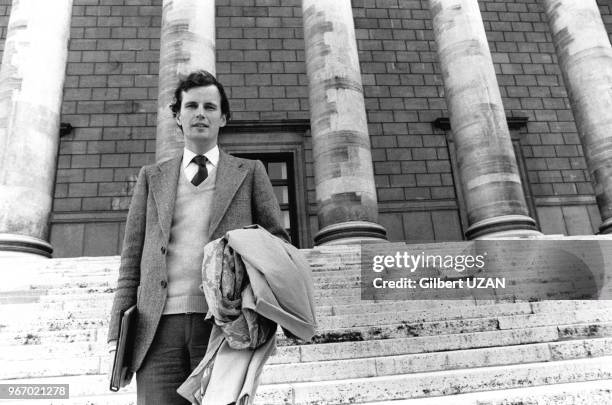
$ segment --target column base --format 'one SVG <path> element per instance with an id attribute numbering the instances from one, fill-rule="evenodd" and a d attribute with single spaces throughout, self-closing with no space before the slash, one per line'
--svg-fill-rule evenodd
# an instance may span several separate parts
<path id="1" fill-rule="evenodd" d="M 612 300 L 612 275 L 608 270 L 604 282 L 604 284 L 600 291 L 598 299 L 601 300 Z M 608 218 L 600 224 L 599 229 L 599 235 L 605 239 L 612 238 L 612 218 Z"/>
<path id="2" fill-rule="evenodd" d="M 470 226 L 465 234 L 467 239 L 471 240 L 475 239 L 490 238 L 519 237 L 530 237 L 542 235 L 537 229 L 535 220 L 527 216 L 521 215 L 504 215 L 480 221 Z"/>
<path id="3" fill-rule="evenodd" d="M 612 234 L 612 218 L 609 218 L 603 222 L 599 227 L 599 233 L 602 234 Z"/>
<path id="4" fill-rule="evenodd" d="M 31 257 L 48 258 L 52 257 L 53 248 L 49 243 L 40 239 L 33 237 L 24 235 L 4 233 L 0 233 L 0 258 L 8 258 Z"/>
<path id="5" fill-rule="evenodd" d="M 387 241 L 386 234 L 386 230 L 382 225 L 367 221 L 348 221 L 330 225 L 323 228 L 318 232 L 314 238 L 315 245 L 355 244 L 360 243 L 378 243 Z"/>

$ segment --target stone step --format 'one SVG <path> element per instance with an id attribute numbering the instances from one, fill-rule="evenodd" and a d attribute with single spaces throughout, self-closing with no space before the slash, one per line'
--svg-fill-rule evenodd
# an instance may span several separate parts
<path id="1" fill-rule="evenodd" d="M 108 327 L 108 317 L 99 318 L 99 312 L 94 315 L 97 317 L 90 316 L 86 313 L 77 314 L 73 313 L 65 313 L 62 319 L 61 312 L 57 311 L 51 313 L 48 318 L 42 317 L 35 314 L 24 314 L 23 319 L 18 322 L 7 322 L 7 318 L 3 317 L 2 323 L 3 327 L 0 331 L 0 340 L 6 335 L 21 335 L 25 333 L 38 334 L 44 334 L 48 332 L 66 332 L 77 331 L 95 328 Z M 109 307 L 108 312 L 111 312 Z"/>
<path id="2" fill-rule="evenodd" d="M 385 324 L 428 322 L 441 320 L 484 318 L 496 316 L 519 315 L 524 315 L 531 314 L 532 309 L 529 303 L 503 303 L 499 304 L 482 306 L 465 306 L 455 305 L 443 311 L 436 307 L 413 310 L 412 308 L 405 310 L 398 308 L 392 312 L 374 312 L 368 311 L 366 307 L 360 311 L 353 313 L 344 313 L 340 315 L 330 316 L 323 316 L 318 318 L 319 329 L 323 330 Z M 391 306 L 387 306 L 387 310 L 396 308 Z"/>
<path id="3" fill-rule="evenodd" d="M 74 298 L 79 298 L 83 299 L 89 296 L 100 295 L 112 297 L 114 290 L 109 284 L 105 286 L 100 286 L 93 288 L 80 288 L 75 286 L 71 286 L 54 290 L 33 289 L 19 290 L 0 292 L 0 297 L 5 300 L 22 295 L 25 296 L 37 295 L 40 299 L 39 301 L 63 301 Z"/>
<path id="4" fill-rule="evenodd" d="M 0 291 L 0 304 L 17 303 L 61 301 L 62 297 L 77 300 L 87 300 L 88 295 L 92 295 L 91 299 L 95 299 L 97 294 L 111 293 L 114 291 L 113 287 L 116 281 L 114 276 L 106 278 L 110 273 L 103 277 L 101 283 L 93 282 L 91 278 L 83 276 L 82 268 L 79 274 L 85 281 L 72 280 L 68 283 L 64 281 L 60 282 L 58 288 L 45 289 L 40 285 L 35 285 L 33 290 L 29 287 L 20 291 Z M 321 279 L 315 292 L 315 297 L 317 304 L 322 306 L 343 305 L 360 305 L 360 291 L 357 281 L 359 277 L 354 275 L 348 277 L 349 281 L 346 281 L 347 276 L 337 274 L 331 278 Z M 553 304 L 542 304 L 549 307 L 554 306 L 565 301 L 553 301 Z M 416 301 L 403 301 L 403 305 L 407 306 Z M 55 280 L 62 279 L 56 274 L 52 274 Z M 385 306 L 386 302 L 378 302 L 379 307 Z M 354 300 L 345 297 L 354 297 Z M 96 280 L 100 280 L 99 276 Z"/>
<path id="5" fill-rule="evenodd" d="M 517 329 L 534 326 L 577 324 L 587 324 L 579 328 L 590 327 L 592 332 L 612 321 L 612 311 L 605 309 L 575 311 L 549 314 L 523 314 L 505 315 L 502 311 L 497 317 L 495 307 L 509 311 L 529 311 L 527 303 L 509 305 L 503 304 L 480 307 L 481 313 L 471 312 L 472 315 L 486 315 L 480 318 L 461 318 L 461 311 L 475 311 L 469 307 L 456 309 L 456 319 L 441 319 L 427 322 L 428 317 L 434 318 L 443 312 L 435 312 L 423 318 L 418 312 L 407 312 L 402 314 L 376 313 L 364 316 L 319 317 L 320 328 L 313 342 L 320 343 L 381 339 L 473 332 L 502 329 Z M 2 311 L 0 323 L 0 346 L 28 344 L 54 343 L 76 341 L 90 341 L 93 330 L 95 340 L 106 334 L 108 318 L 71 315 L 71 319 L 62 319 L 67 315 L 59 310 L 55 319 L 51 314 L 38 311 Z M 279 335 L 279 345 L 290 345 L 295 343 Z M 584 332 L 568 330 L 567 335 L 577 334 L 584 336 Z M 333 326 L 342 324 L 351 326 L 335 328 Z M 452 315 L 452 311 L 446 311 L 445 316 Z M 36 304 L 24 304 L 24 306 L 31 306 Z M 385 320 L 393 322 L 384 324 Z M 107 308 L 104 313 L 109 313 Z"/>
<path id="6" fill-rule="evenodd" d="M 561 301 L 548 301 L 530 302 L 534 313 L 548 313 L 574 311 L 587 310 L 612 309 L 612 300 L 563 300 Z"/>
<path id="7" fill-rule="evenodd" d="M 96 302 L 101 299 L 112 302 L 114 288 L 110 284 L 93 287 L 90 286 L 82 288 L 76 287 L 68 287 L 55 290 L 24 290 L 23 292 L 13 291 L 0 293 L 0 306 L 5 305 L 36 303 L 57 303 L 70 302 L 74 300 L 79 301 L 87 301 Z M 360 289 L 356 288 L 346 289 L 325 289 L 321 288 L 314 291 L 313 297 L 316 305 L 324 306 L 352 304 L 354 305 L 361 302 L 361 294 Z M 385 301 L 388 303 L 392 301 Z"/>
<path id="8" fill-rule="evenodd" d="M 284 384 L 264 384 L 259 387 L 255 403 L 262 405 L 290 404 L 299 405 L 362 403 L 433 397 L 488 391 L 535 387 L 544 385 L 561 384 L 612 379 L 612 356 L 594 358 L 513 365 L 497 366 L 396 375 Z M 110 402 L 92 402 L 92 398 L 100 396 L 103 401 L 113 398 L 127 402 L 111 402 L 116 403 L 128 403 L 133 400 L 134 382 L 123 393 L 116 395 L 108 395 L 106 377 L 102 375 L 79 376 L 10 380 L 11 383 L 69 383 L 70 387 L 71 404 L 85 404 L 96 405 Z M 4 379 L 1 383 L 8 383 Z"/>
<path id="9" fill-rule="evenodd" d="M 75 279 L 81 278 L 86 279 L 93 276 L 105 275 L 109 276 L 111 280 L 116 279 L 120 265 L 119 259 L 110 261 L 99 260 L 101 261 L 81 262 L 77 261 L 71 262 L 64 262 L 54 259 L 37 263 L 26 267 L 29 272 L 35 271 L 39 277 L 50 278 L 55 276 L 68 277 Z M 325 268 L 318 266 L 311 266 L 313 279 L 329 277 L 339 278 L 349 276 L 360 276 L 361 272 L 360 263 L 357 262 L 344 266 L 339 262 L 335 267 L 332 262 Z M 22 267 L 21 263 L 14 266 Z M 82 271 L 87 267 L 87 272 Z"/>
<path id="10" fill-rule="evenodd" d="M 528 304 L 497 304 L 477 307 L 472 304 L 460 302 L 447 305 L 439 305 L 435 302 L 428 304 L 420 301 L 412 305 L 401 305 L 402 302 L 387 302 L 384 307 L 374 303 L 365 302 L 360 305 L 349 304 L 347 311 L 341 304 L 331 305 L 314 305 L 320 330 L 324 329 L 362 325 L 366 325 L 379 322 L 385 323 L 443 319 L 451 319 L 462 317 L 497 314 L 501 315 L 528 314 L 532 311 Z M 75 320 L 90 319 L 107 319 L 112 305 L 111 297 L 106 295 L 93 300 L 77 299 L 72 301 L 56 302 L 29 302 L 0 305 L 0 335 L 3 331 L 38 328 L 42 325 L 67 323 L 68 324 Z M 394 312 L 388 312 L 391 308 Z"/>
<path id="11" fill-rule="evenodd" d="M 55 288 L 44 288 L 40 286 L 29 287 L 18 290 L 4 291 L 0 292 L 0 305 L 22 304 L 29 303 L 59 303 L 76 300 L 85 301 L 100 298 L 112 301 L 113 294 L 115 290 L 113 282 L 90 283 L 86 282 L 81 282 L 77 283 L 65 283 Z M 358 285 L 347 287 L 340 287 L 336 288 L 330 284 L 326 286 L 315 284 L 315 288 L 313 296 L 315 303 L 322 305 L 355 304 L 361 302 L 361 290 Z"/>
<path id="12" fill-rule="evenodd" d="M 541 386 L 463 394 L 438 397 L 378 402 L 368 402 L 369 405 L 608 405 L 612 404 L 612 380 L 602 380 Z M 59 402 L 54 401 L 50 404 L 77 405 L 136 405 L 136 395 L 132 392 L 125 393 L 120 392 L 102 395 L 73 398 Z M 3 404 L 12 405 L 22 405 L 24 401 L 3 401 Z M 263 404 L 256 400 L 256 404 L 263 405 Z"/>
<path id="13" fill-rule="evenodd" d="M 24 332 L 19 334 L 0 334 L 0 349 L 9 351 L 11 347 L 24 345 L 38 345 L 51 346 L 58 344 L 79 342 L 84 343 L 106 344 L 107 326 L 94 328 L 63 331 L 52 331 L 41 333 Z M 315 341 L 319 343 L 333 344 L 335 342 L 351 342 L 369 340 L 378 341 L 384 344 L 390 339 L 407 337 L 405 332 L 393 330 L 397 327 L 391 325 L 385 330 L 381 328 L 371 330 L 367 329 L 330 332 L 317 336 Z M 612 336 L 612 323 L 586 323 L 584 324 L 569 324 L 556 327 L 559 338 L 572 339 L 584 337 L 597 337 Z M 303 342 L 298 342 L 279 336 L 279 346 L 291 346 L 296 344 L 303 344 Z M 455 332 L 447 334 L 468 334 L 468 329 L 459 327 Z M 430 339 L 438 333 L 428 334 L 423 334 L 424 338 Z M 482 328 L 474 328 L 473 333 L 486 331 Z M 492 328 L 488 332 L 495 332 L 497 328 Z"/>
<path id="14" fill-rule="evenodd" d="M 45 330 L 65 330 L 75 327 L 82 328 L 85 319 L 92 325 L 101 325 L 106 321 L 111 308 L 111 300 L 98 300 L 92 304 L 83 300 L 47 304 L 39 303 L 4 305 L 0 320 L 0 325 L 8 325 L 1 331 L 5 333 L 38 332 Z M 367 306 L 356 314 L 330 315 L 317 311 L 318 330 L 322 331 L 343 328 L 383 324 L 399 324 L 451 319 L 484 317 L 525 314 L 529 314 L 533 308 L 527 303 L 521 303 L 515 304 L 504 303 L 500 304 L 477 306 L 456 304 L 442 311 L 436 306 L 418 309 L 410 307 L 404 307 L 411 310 L 399 310 L 392 312 L 377 312 L 369 311 Z"/>
<path id="15" fill-rule="evenodd" d="M 550 384 L 607 379 L 612 379 L 612 356 L 592 359 L 569 360 L 554 362 L 455 370 L 391 376 L 362 378 L 320 382 L 265 385 L 259 388 L 256 403 L 271 405 L 288 403 L 298 405 L 361 403 L 384 400 L 418 398 L 491 390 L 517 388 Z"/>
<path id="16" fill-rule="evenodd" d="M 109 390 L 109 393 L 104 395 L 80 396 L 75 398 L 73 397 L 66 399 L 48 400 L 48 402 L 37 401 L 36 403 L 47 405 L 136 405 L 136 396 L 135 392 L 123 392 L 111 393 Z M 24 401 L 22 400 L 13 401 L 9 400 L 3 400 L 2 405 L 24 405 Z"/>
<path id="17" fill-rule="evenodd" d="M 83 343 L 87 342 L 92 343 L 105 343 L 108 329 L 108 327 L 95 327 L 63 331 L 33 332 L 25 332 L 12 334 L 4 333 L 0 334 L 0 347 L 3 350 L 8 347 L 19 345 L 52 345 L 60 343 L 70 343 L 79 342 Z"/>
<path id="18" fill-rule="evenodd" d="M 0 305 L 22 304 L 39 302 L 47 304 L 56 303 L 60 305 L 89 306 L 95 305 L 112 299 L 113 288 L 108 283 L 103 286 L 92 287 L 83 283 L 81 288 L 72 286 L 53 290 L 29 290 L 0 292 Z M 317 288 L 315 292 L 315 301 L 324 313 L 332 313 L 336 315 L 355 313 L 359 313 L 364 302 L 369 303 L 368 312 L 379 312 L 392 305 L 400 310 L 427 305 L 427 301 L 384 301 L 380 302 L 366 301 L 361 301 L 359 288 L 335 289 Z M 553 301 L 549 303 L 532 303 L 532 311 L 536 312 L 543 308 L 547 312 L 562 312 L 565 307 L 564 302 L 573 306 L 573 301 Z M 472 303 L 472 301 L 432 301 L 439 302 Z M 598 304 L 603 307 L 612 308 L 612 304 Z M 608 303 L 612 301 L 591 301 L 591 303 Z M 89 305 L 83 303 L 89 301 Z M 587 306 L 592 304 L 581 304 Z"/>
<path id="19" fill-rule="evenodd" d="M 57 293 L 61 291 L 68 290 L 66 293 L 68 294 L 72 291 L 79 291 L 96 290 L 112 288 L 117 284 L 114 276 L 103 275 L 75 278 L 71 278 L 60 275 L 49 275 L 45 277 L 37 276 L 36 282 L 29 282 L 6 291 L 33 290 L 45 291 L 49 294 L 53 293 Z"/>
<path id="20" fill-rule="evenodd" d="M 523 314 L 508 316 L 499 316 L 499 329 L 512 329 L 535 326 L 553 325 L 575 323 L 575 324 L 584 323 L 605 323 L 612 322 L 612 311 L 609 309 L 599 309 L 587 311 L 582 310 L 563 312 L 544 313 L 532 314 Z"/>
<path id="21" fill-rule="evenodd" d="M 370 402 L 369 405 L 608 405 L 612 404 L 612 380 L 600 380 L 598 381 L 576 382 L 532 387 L 501 390 L 427 398 L 378 402 Z"/>
<path id="22" fill-rule="evenodd" d="M 414 368 L 420 366 L 454 368 L 496 364 L 494 359 L 502 359 L 508 364 L 565 359 L 612 354 L 612 336 L 598 339 L 559 341 L 560 336 L 556 327 L 515 330 L 416 338 L 391 339 L 380 341 L 351 342 L 279 347 L 277 354 L 270 359 L 269 365 L 276 365 L 278 370 L 271 381 L 277 382 L 288 376 L 298 376 L 306 382 L 315 369 L 315 375 L 329 378 L 350 372 L 355 377 L 365 377 L 373 370 L 391 370 L 395 373 L 400 373 L 400 368 L 394 364 L 408 363 L 408 368 L 402 368 L 401 373 L 424 371 Z M 9 355 L 4 359 L 5 367 L 0 370 L 0 378 L 17 378 L 69 374 L 88 374 L 101 372 L 107 369 L 106 345 L 98 338 L 96 343 L 67 343 L 56 345 L 29 345 L 3 349 Z M 348 360 L 351 364 L 342 364 Z M 414 370 L 408 371 L 411 366 Z"/>
<path id="23" fill-rule="evenodd" d="M 481 306 L 471 300 L 458 300 L 454 301 L 446 300 L 428 300 L 382 301 L 360 300 L 358 302 L 342 303 L 327 305 L 322 305 L 317 307 L 317 314 L 322 313 L 339 316 L 344 315 L 351 315 L 369 313 L 376 313 L 394 311 L 435 311 L 444 312 L 459 308 L 471 308 Z M 500 303 L 492 302 L 488 302 L 483 305 L 494 305 Z"/>
<path id="24" fill-rule="evenodd" d="M 80 294 L 87 292 L 113 292 L 117 282 L 117 272 L 114 270 L 105 273 L 67 276 L 63 274 L 34 275 L 29 281 L 23 281 L 18 284 L 14 284 L 11 289 L 7 287 L 0 289 L 0 296 L 4 301 L 6 297 L 23 295 L 28 296 L 33 294 L 44 295 L 63 295 L 75 293 Z M 343 274 L 339 274 L 313 277 L 313 283 L 316 289 L 331 290 L 355 289 L 360 290 L 360 278 L 359 274 Z"/>
<path id="25" fill-rule="evenodd" d="M 13 289 L 4 289 L 0 291 L 14 291 L 20 288 L 25 291 L 34 289 L 53 293 L 64 289 L 76 287 L 89 290 L 98 289 L 101 287 L 112 288 L 116 287 L 117 271 L 109 269 L 105 272 L 82 274 L 59 274 L 36 275 L 35 279 L 16 287 L 15 285 Z M 312 277 L 316 289 L 331 290 L 346 290 L 356 289 L 360 291 L 361 285 L 361 277 L 359 273 L 351 272 L 342 272 L 323 276 L 316 275 Z M 563 282 L 556 283 L 546 280 L 547 289 L 552 292 L 562 293 L 577 286 Z M 404 299 L 406 291 L 397 290 L 385 292 L 387 299 Z M 515 286 L 508 286 L 502 293 L 506 296 L 511 296 L 523 288 L 520 284 Z M 523 280 L 526 283 L 535 283 L 542 280 L 545 276 L 540 277 L 529 281 Z M 448 297 L 448 293 L 440 293 L 441 296 Z M 431 292 L 431 297 L 436 297 L 435 292 Z"/>
<path id="26" fill-rule="evenodd" d="M 490 331 L 499 329 L 499 320 L 495 318 L 478 318 L 411 323 L 396 323 L 383 325 L 330 329 L 319 329 L 313 339 L 314 343 L 325 343 L 349 341 L 385 339 L 419 336 L 427 336 L 458 333 Z M 89 341 L 91 337 L 89 333 L 100 332 L 105 335 L 108 319 L 76 319 L 69 322 L 71 327 L 66 327 L 66 323 L 57 323 L 49 322 L 30 328 L 17 328 L 7 327 L 0 336 L 0 346 L 5 346 L 11 343 L 16 344 L 23 344 L 80 341 Z M 279 346 L 292 345 L 299 342 L 284 337 L 281 332 L 277 332 Z"/>
<path id="27" fill-rule="evenodd" d="M 554 342 L 552 341 L 602 337 L 606 338 L 612 336 L 612 323 L 606 324 L 589 324 L 552 326 L 532 328 L 454 334 L 380 340 L 373 340 L 307 345 L 298 346 L 301 361 L 320 361 L 332 359 L 341 359 L 385 356 L 455 350 L 474 348 L 519 345 L 533 343 Z"/>
<path id="28" fill-rule="evenodd" d="M 61 276 L 50 276 L 48 280 L 39 277 L 35 283 L 28 283 L 4 290 L 0 293 L 3 300 L 7 300 L 3 295 L 10 291 L 14 296 L 16 291 L 21 291 L 28 292 L 33 290 L 40 291 L 40 295 L 45 294 L 49 295 L 56 294 L 63 295 L 75 293 L 80 294 L 84 292 L 114 292 L 116 285 L 116 276 L 110 277 L 105 275 L 72 279 Z M 334 294 L 343 291 L 348 291 L 352 294 L 361 295 L 361 284 L 358 276 L 348 276 L 346 277 L 327 277 L 315 280 L 313 282 L 315 289 L 315 293 L 319 290 L 330 290 Z"/>
<path id="29" fill-rule="evenodd" d="M 37 294 L 31 292 L 27 295 L 24 294 L 23 299 L 1 305 L 0 324 L 7 323 L 6 317 L 18 319 L 18 323 L 25 323 L 27 319 L 32 317 L 27 312 L 47 312 L 52 308 L 57 308 L 63 311 L 60 317 L 65 317 L 65 313 L 72 313 L 75 317 L 83 313 L 87 316 L 99 317 L 107 314 L 110 310 L 113 295 L 102 292 L 95 292 L 82 294 L 58 295 Z M 367 318 L 370 314 L 387 312 L 391 307 L 396 312 L 406 312 L 413 311 L 449 313 L 456 312 L 459 308 L 466 313 L 471 311 L 478 313 L 480 308 L 490 308 L 494 310 L 493 305 L 500 305 L 499 303 L 488 301 L 483 302 L 465 301 L 391 301 L 377 302 L 363 301 L 357 304 L 353 303 L 330 305 L 318 305 L 316 311 L 318 318 L 331 316 L 352 315 L 357 322 L 358 317 Z M 565 312 L 583 310 L 596 310 L 605 309 L 612 310 L 612 301 L 546 301 L 528 303 L 531 307 L 531 312 L 536 313 Z M 499 308 L 500 314 L 504 312 L 503 307 L 512 307 L 512 303 L 502 303 Z M 517 308 L 525 307 L 526 303 L 516 303 Z M 15 305 L 38 304 L 42 307 L 32 305 L 26 306 L 17 306 Z M 522 308 L 519 312 L 526 312 Z M 20 314 L 15 317 L 11 314 Z"/>
<path id="30" fill-rule="evenodd" d="M 424 305 L 402 306 L 398 303 L 396 312 L 379 312 L 369 310 L 367 303 L 362 306 L 351 306 L 358 314 L 350 314 L 345 311 L 340 315 L 330 315 L 331 307 L 326 307 L 328 311 L 322 313 L 317 310 L 317 316 L 320 330 L 366 325 L 424 321 L 428 320 L 465 318 L 478 316 L 528 314 L 532 309 L 528 303 L 506 304 L 499 304 L 476 306 L 470 303 L 459 302 L 448 306 Z M 105 299 L 98 299 L 91 302 L 84 300 L 68 300 L 60 302 L 47 302 L 20 304 L 6 304 L 1 306 L 0 325 L 4 325 L 3 332 L 37 332 L 41 330 L 56 329 L 69 329 L 71 325 L 76 323 L 76 327 L 83 328 L 83 320 L 89 320 L 94 325 L 98 325 L 108 318 L 111 306 L 110 296 Z M 397 306 L 392 303 L 387 303 L 385 307 L 376 306 L 375 308 L 382 310 Z"/>
<path id="31" fill-rule="evenodd" d="M 522 314 L 535 313 L 525 321 L 537 324 L 543 318 L 549 318 L 548 313 L 554 313 L 556 317 L 588 311 L 602 313 L 612 310 L 612 301 L 567 301 L 524 303 L 501 303 L 485 302 L 478 305 L 471 301 L 407 301 L 374 303 L 365 301 L 361 304 L 329 305 L 317 307 L 317 313 L 322 329 L 345 327 L 353 325 L 364 325 L 389 322 L 384 320 L 396 318 L 402 321 L 410 321 L 463 318 L 471 318 L 480 316 Z M 46 295 L 40 303 L 14 304 L 3 304 L 0 316 L 0 324 L 26 324 L 39 318 L 43 320 L 60 320 L 68 317 L 76 319 L 106 318 L 111 306 L 111 296 L 107 294 L 97 294 L 89 300 L 77 295 L 63 301 L 57 301 Z M 387 312 L 391 307 L 394 312 Z M 414 316 L 420 314 L 424 316 Z"/>
<path id="32" fill-rule="evenodd" d="M 268 361 L 273 364 L 318 361 L 383 356 L 387 356 L 450 350 L 454 350 L 534 343 L 551 342 L 561 339 L 580 339 L 588 337 L 603 337 L 607 335 L 577 334 L 574 329 L 581 328 L 588 332 L 595 325 L 581 325 L 572 327 L 566 326 L 573 331 L 570 337 L 564 335 L 560 336 L 558 327 L 554 326 L 510 330 L 469 333 L 381 340 L 344 342 L 340 343 L 307 344 L 290 346 L 279 346 L 276 354 Z M 51 344 L 39 344 L 35 343 L 7 346 L 0 346 L 3 357 L 6 361 L 49 359 L 72 355 L 82 357 L 98 355 L 105 356 L 106 343 L 104 339 L 99 339 L 89 342 L 66 342 Z M 104 329 L 98 329 L 99 334 L 103 334 Z"/>
<path id="33" fill-rule="evenodd" d="M 334 246 L 321 246 L 311 249 L 301 249 L 302 253 L 315 270 L 325 268 L 335 269 L 336 267 L 340 269 L 344 268 L 347 263 L 352 264 L 359 264 L 361 257 L 361 250 L 359 245 L 346 245 L 342 246 L 336 245 Z M 43 264 L 46 269 L 77 269 L 85 265 L 93 267 L 105 267 L 107 266 L 118 267 L 120 263 L 120 258 L 117 254 L 113 256 L 102 256 L 88 257 L 88 256 L 69 258 L 58 258 L 47 260 L 30 260 L 24 259 L 12 260 L 18 265 L 31 264 Z M 6 259 L 7 263 L 11 263 L 11 259 Z"/>
<path id="34" fill-rule="evenodd" d="M 107 320 L 111 310 L 112 302 L 107 300 L 94 305 L 88 306 L 87 302 L 58 304 L 17 304 L 0 306 L 2 313 L 0 313 L 0 324 L 5 325 L 9 328 L 37 327 L 51 323 L 70 325 L 73 321 L 88 320 Z"/>
<path id="35" fill-rule="evenodd" d="M 433 336 L 362 341 L 306 345 L 297 346 L 299 350 L 299 360 L 308 362 L 338 359 L 365 358 L 383 356 L 392 356 L 464 349 L 494 347 L 504 345 L 517 345 L 533 343 L 553 342 L 559 340 L 559 333 L 557 327 L 542 327 L 516 330 L 477 332 Z M 279 346 L 279 351 L 284 348 Z M 579 335 L 574 335 L 577 339 Z"/>
<path id="36" fill-rule="evenodd" d="M 594 325 L 607 324 L 612 322 L 612 311 L 606 310 L 587 312 L 576 311 L 568 313 L 540 314 L 526 314 L 503 316 L 494 316 L 478 318 L 453 319 L 445 320 L 417 322 L 407 322 L 387 324 L 377 324 L 370 326 L 360 326 L 322 330 L 318 331 L 314 338 L 314 342 L 335 342 L 359 340 L 370 340 L 417 336 L 428 336 L 446 334 L 488 331 L 502 329 L 520 329 L 526 327 L 553 325 L 576 324 L 584 323 Z"/>
<path id="37" fill-rule="evenodd" d="M 361 378 L 407 374 L 459 369 L 544 362 L 603 356 L 612 356 L 612 338 L 534 344 L 439 352 L 390 356 L 381 356 L 355 359 L 337 360 L 270 365 L 266 366 L 262 375 L 262 384 L 326 381 L 351 378 Z"/>
<path id="38" fill-rule="evenodd" d="M 474 307 L 479 308 L 499 304 L 513 304 L 504 301 L 498 302 L 490 300 L 475 301 L 469 300 L 419 300 L 417 301 L 362 301 L 358 303 L 344 304 L 324 306 L 318 308 L 334 315 L 355 314 L 365 312 L 387 312 L 391 308 L 398 311 L 423 310 L 429 310 L 448 311 L 458 307 Z M 565 300 L 563 301 L 553 301 L 527 302 L 531 307 L 531 312 L 536 313 L 551 313 L 572 311 L 587 310 L 612 309 L 612 301 L 608 300 L 599 301 L 591 300 L 585 301 Z M 525 304 L 526 302 L 515 302 L 514 304 Z"/>
<path id="39" fill-rule="evenodd" d="M 35 273 L 38 277 L 50 276 L 83 277 L 88 275 L 99 274 L 115 273 L 115 277 L 120 264 L 120 256 L 109 256 L 105 257 L 87 257 L 41 260 L 13 259 L 2 259 L 3 268 L 19 268 L 22 277 Z M 360 248 L 356 246 L 347 250 L 343 247 L 337 247 L 327 248 L 323 251 L 318 248 L 311 250 L 304 249 L 302 252 L 311 266 L 313 276 L 338 274 L 338 272 L 360 274 Z M 82 270 L 87 268 L 87 274 Z"/>

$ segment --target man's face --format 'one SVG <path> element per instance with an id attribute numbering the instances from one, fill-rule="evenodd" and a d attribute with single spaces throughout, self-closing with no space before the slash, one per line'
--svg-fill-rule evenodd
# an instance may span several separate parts
<path id="1" fill-rule="evenodd" d="M 226 117 L 221 112 L 220 93 L 215 85 L 208 85 L 210 86 L 196 87 L 182 92 L 182 98 L 180 110 L 176 117 L 177 124 L 182 127 L 185 140 L 185 146 L 190 150 L 201 155 L 214 147 L 217 143 L 219 128 L 226 125 Z"/>

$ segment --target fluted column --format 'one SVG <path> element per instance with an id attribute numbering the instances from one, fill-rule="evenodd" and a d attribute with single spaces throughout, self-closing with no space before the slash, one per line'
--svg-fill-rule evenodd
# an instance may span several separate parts
<path id="1" fill-rule="evenodd" d="M 195 70 L 204 69 L 215 75 L 215 0 L 163 0 L 163 6 L 160 45 L 160 62 L 156 149 L 156 160 L 161 161 L 172 157 L 184 147 L 183 139 L 168 105 L 172 102 L 174 92 L 179 80 Z"/>
<path id="2" fill-rule="evenodd" d="M 386 233 L 383 227 L 376 224 L 378 212 L 372 161 L 351 5 L 350 0 L 319 1 L 315 0 L 302 0 L 306 61 L 306 67 L 309 83 L 310 112 L 313 148 L 319 231 L 315 238 L 315 244 L 344 243 L 364 239 L 384 239 Z"/>
<path id="3" fill-rule="evenodd" d="M 72 0 L 39 1 L 35 0 L 13 0 L 0 72 L 0 256 L 28 254 L 50 257 L 52 249 L 48 241 L 59 139 L 60 115 L 65 72 L 72 6 Z"/>
<path id="4" fill-rule="evenodd" d="M 610 116 L 612 109 L 612 48 L 595 0 L 543 0 L 561 70 L 571 103 L 574 117 L 593 184 L 602 221 L 600 233 L 612 233 L 612 120 Z"/>
<path id="5" fill-rule="evenodd" d="M 538 234 L 534 220 L 528 216 L 528 211 L 508 128 L 505 114 L 477 0 L 430 0 L 434 32 L 445 89 L 445 93 L 456 149 L 459 173 L 464 193 L 469 225 L 466 236 L 471 239 L 486 236 L 525 235 Z"/>

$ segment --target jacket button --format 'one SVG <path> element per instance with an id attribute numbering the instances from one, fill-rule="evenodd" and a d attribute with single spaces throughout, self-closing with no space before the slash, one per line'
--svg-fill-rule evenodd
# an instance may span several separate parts
<path id="1" fill-rule="evenodd" d="M 161 280 L 160 284 L 162 288 L 166 288 L 167 286 L 167 281 L 165 280 Z"/>
<path id="2" fill-rule="evenodd" d="M 166 253 L 166 249 L 163 245 L 161 248 L 161 253 L 165 255 Z"/>

